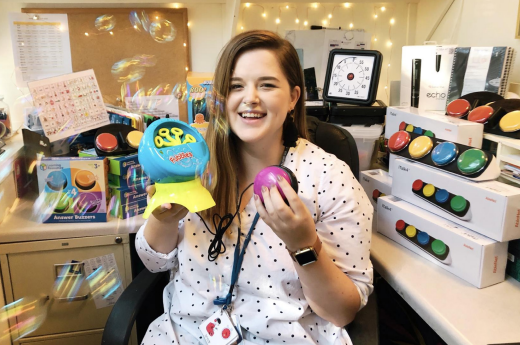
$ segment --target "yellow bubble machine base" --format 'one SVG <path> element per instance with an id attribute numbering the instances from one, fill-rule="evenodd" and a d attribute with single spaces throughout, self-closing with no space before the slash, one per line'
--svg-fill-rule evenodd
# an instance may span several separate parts
<path id="1" fill-rule="evenodd" d="M 185 207 L 192 213 L 202 211 L 211 208 L 216 204 L 208 190 L 202 186 L 200 178 L 195 179 L 190 181 L 173 183 L 155 183 L 156 192 L 151 198 L 143 215 L 143 219 L 147 219 L 156 208 L 166 203 L 173 203 L 181 205 Z"/>

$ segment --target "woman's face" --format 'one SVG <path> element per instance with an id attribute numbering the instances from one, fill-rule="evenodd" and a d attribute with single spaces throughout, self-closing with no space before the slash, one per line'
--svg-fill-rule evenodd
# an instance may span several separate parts
<path id="1" fill-rule="evenodd" d="M 292 90 L 273 52 L 263 49 L 258 49 L 244 52 L 237 60 L 230 82 L 230 90 L 226 105 L 226 109 L 232 131 L 239 137 L 242 142 L 250 144 L 270 144 L 279 143 L 282 137 L 283 124 L 289 111 L 293 109 L 300 95 L 300 88 L 296 87 Z"/>

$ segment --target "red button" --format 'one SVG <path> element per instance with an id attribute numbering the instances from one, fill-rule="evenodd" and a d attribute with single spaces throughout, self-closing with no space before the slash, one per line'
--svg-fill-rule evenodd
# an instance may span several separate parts
<path id="1" fill-rule="evenodd" d="M 404 230 L 406 223 L 402 220 L 398 220 L 396 223 L 396 228 L 399 232 L 400 231 Z"/>
<path id="2" fill-rule="evenodd" d="M 373 199 L 375 200 L 380 196 L 381 192 L 377 189 L 376 188 L 373 192 Z"/>
<path id="3" fill-rule="evenodd" d="M 406 122 L 402 121 L 404 122 L 401 122 L 399 126 L 399 130 L 401 131 L 405 130 L 406 126 L 407 126 Z"/>
<path id="4" fill-rule="evenodd" d="M 459 118 L 465 116 L 468 112 L 470 108 L 470 104 L 467 100 L 463 99 L 458 99 L 449 103 L 446 109 L 447 114 L 450 116 Z"/>
<path id="5" fill-rule="evenodd" d="M 230 336 L 230 330 L 227 328 L 225 328 L 222 332 L 222 336 L 225 340 L 226 339 Z"/>
<path id="6" fill-rule="evenodd" d="M 419 179 L 418 179 L 413 182 L 412 189 L 415 191 L 420 191 L 422 189 L 423 185 L 423 181 Z"/>
<path id="7" fill-rule="evenodd" d="M 407 147 L 410 141 L 410 135 L 408 132 L 404 131 L 400 131 L 395 133 L 389 138 L 388 143 L 388 147 L 391 152 L 398 152 L 402 150 Z"/>
<path id="8" fill-rule="evenodd" d="M 494 110 L 492 107 L 484 105 L 485 106 L 480 106 L 474 109 L 469 113 L 468 118 L 469 121 L 480 123 L 486 123 L 491 115 L 493 114 Z"/>

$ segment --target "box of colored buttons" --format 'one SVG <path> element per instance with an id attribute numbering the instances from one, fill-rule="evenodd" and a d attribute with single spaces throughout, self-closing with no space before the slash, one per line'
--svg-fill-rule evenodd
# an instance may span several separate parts
<path id="1" fill-rule="evenodd" d="M 109 164 L 109 173 L 114 175 L 123 176 L 127 174 L 128 170 L 140 168 L 140 165 L 138 159 L 138 154 L 129 154 L 131 155 L 115 156 L 108 156 Z M 79 157 L 97 157 L 96 149 L 90 149 L 79 152 Z"/>
<path id="2" fill-rule="evenodd" d="M 506 273 L 510 276 L 519 281 L 520 281 L 520 240 L 516 240 L 514 241 L 510 241 L 508 247 L 508 259 L 506 269 Z"/>
<path id="3" fill-rule="evenodd" d="M 507 241 L 520 238 L 520 188 L 495 181 L 489 181 L 477 183 L 432 169 L 418 163 L 404 159 L 397 159 L 394 163 L 392 194 L 417 206 L 497 241 Z"/>
<path id="4" fill-rule="evenodd" d="M 132 203 L 126 204 L 120 204 L 117 200 L 111 205 L 110 210 L 110 216 L 117 217 L 121 219 L 125 219 L 133 217 L 138 215 L 144 213 L 147 206 L 147 202 L 146 198 Z"/>
<path id="5" fill-rule="evenodd" d="M 112 203 L 117 200 L 120 204 L 124 205 L 140 201 L 147 198 L 146 186 L 138 184 L 138 185 L 127 187 L 129 188 L 122 188 L 110 187 L 109 191 L 109 195 Z"/>
<path id="6" fill-rule="evenodd" d="M 107 178 L 108 164 L 106 159 L 101 157 L 67 158 L 50 157 L 42 159 L 37 165 L 37 171 L 39 190 L 43 198 L 41 217 L 42 222 L 49 223 L 92 222 L 107 222 Z"/>
<path id="7" fill-rule="evenodd" d="M 136 168 L 129 172 L 125 175 L 121 176 L 112 174 L 108 174 L 108 182 L 111 187 L 123 188 L 127 188 L 138 185 L 146 186 L 152 184 L 149 177 L 144 173 L 141 168 Z"/>
<path id="8" fill-rule="evenodd" d="M 482 124 L 463 120 L 446 116 L 441 112 L 436 112 L 421 110 L 411 107 L 387 107 L 385 138 L 389 138 L 395 132 L 402 130 L 445 140 L 452 142 L 470 146 L 477 148 L 481 148 L 482 144 L 484 127 Z"/>
<path id="9" fill-rule="evenodd" d="M 505 280 L 505 273 L 507 257 L 507 242 L 497 242 L 479 234 L 419 208 L 394 196 L 386 196 L 379 199 L 377 216 L 378 220 L 378 232 L 400 244 L 428 260 L 479 288 L 487 287 Z"/>
<path id="10" fill-rule="evenodd" d="M 495 180 L 500 174 L 500 170 L 497 159 L 490 152 L 464 145 L 458 144 L 427 136 L 400 130 L 392 134 L 388 140 L 388 150 L 392 153 L 421 163 L 440 170 L 459 176 L 476 181 Z"/>
<path id="11" fill-rule="evenodd" d="M 381 197 L 387 195 L 391 195 L 392 181 L 392 177 L 385 171 L 381 169 L 376 169 L 372 170 L 368 170 L 360 172 L 360 183 L 369 197 L 375 212 L 377 208 L 377 200 Z"/>

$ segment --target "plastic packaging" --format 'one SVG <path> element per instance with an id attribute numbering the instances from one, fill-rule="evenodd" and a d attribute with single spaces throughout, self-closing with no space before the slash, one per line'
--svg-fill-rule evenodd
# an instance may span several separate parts
<path id="1" fill-rule="evenodd" d="M 377 124 L 367 127 L 360 125 L 344 126 L 340 126 L 347 130 L 352 135 L 356 142 L 357 147 L 359 156 L 359 167 L 360 171 L 364 171 L 370 169 L 371 158 L 373 154 L 376 140 L 382 135 L 383 126 L 379 124 Z"/>

